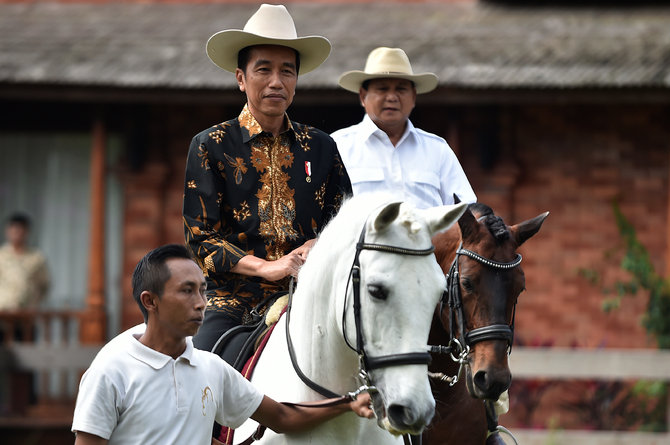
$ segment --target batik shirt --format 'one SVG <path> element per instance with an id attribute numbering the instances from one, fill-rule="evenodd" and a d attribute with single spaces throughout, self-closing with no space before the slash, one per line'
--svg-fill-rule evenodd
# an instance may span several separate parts
<path id="1" fill-rule="evenodd" d="M 251 255 L 268 260 L 276 260 L 315 237 L 338 210 L 344 196 L 351 195 L 351 184 L 334 142 L 328 135 L 318 129 L 290 121 L 286 115 L 287 129 L 276 137 L 263 131 L 246 106 L 237 118 L 214 126 L 196 135 L 191 142 L 187 161 L 183 210 L 186 242 L 203 271 L 208 284 L 208 310 L 224 311 L 240 322 L 246 321 L 249 311 L 265 296 L 287 288 L 288 279 L 273 282 L 229 272 L 243 256 Z"/>

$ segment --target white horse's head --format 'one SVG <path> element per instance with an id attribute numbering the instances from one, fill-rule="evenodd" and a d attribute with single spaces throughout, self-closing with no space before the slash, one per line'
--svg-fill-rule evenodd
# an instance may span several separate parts
<path id="1" fill-rule="evenodd" d="M 398 201 L 381 205 L 372 198 L 354 198 L 345 204 L 338 215 L 325 230 L 309 258 L 323 254 L 324 245 L 330 247 L 331 261 L 328 267 L 333 276 L 326 278 L 321 267 L 321 281 L 332 281 L 329 292 L 335 292 L 334 301 L 330 302 L 341 341 L 356 349 L 360 344 L 363 351 L 348 350 L 348 357 L 339 358 L 355 368 L 348 373 L 355 375 L 358 370 L 358 354 L 364 353 L 369 383 L 378 390 L 372 393 L 374 408 L 380 426 L 394 434 L 408 433 L 419 434 L 432 418 L 435 406 L 427 375 L 427 341 L 433 313 L 446 285 L 445 278 L 432 253 L 431 235 L 452 225 L 464 211 L 467 205 L 463 204 L 419 210 Z M 357 255 L 359 264 L 360 282 L 346 285 L 352 262 Z M 354 314 L 355 287 L 359 288 L 360 314 L 357 322 Z M 364 246 L 356 253 L 356 246 L 362 231 Z M 303 272 L 314 273 L 314 269 L 307 266 Z M 306 275 L 301 271 L 300 280 Z"/>

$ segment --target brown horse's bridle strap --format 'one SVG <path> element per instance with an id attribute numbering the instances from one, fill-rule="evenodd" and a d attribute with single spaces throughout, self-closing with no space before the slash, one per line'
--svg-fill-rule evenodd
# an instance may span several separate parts
<path id="1" fill-rule="evenodd" d="M 465 249 L 461 245 L 456 251 L 456 256 L 447 275 L 447 289 L 441 303 L 441 309 L 447 299 L 450 309 L 450 335 L 453 341 L 456 337 L 453 317 L 455 313 L 460 330 L 460 335 L 465 347 L 474 345 L 476 343 L 487 340 L 505 340 L 511 350 L 514 334 L 514 328 L 516 305 L 514 307 L 511 324 L 495 324 L 473 329 L 466 332 L 459 278 L 459 261 L 460 255 L 464 255 L 484 265 L 492 268 L 505 270 L 514 268 L 520 265 L 522 261 L 522 256 L 518 253 L 515 259 L 509 262 L 500 262 L 492 260 L 482 256 L 475 252 Z"/>

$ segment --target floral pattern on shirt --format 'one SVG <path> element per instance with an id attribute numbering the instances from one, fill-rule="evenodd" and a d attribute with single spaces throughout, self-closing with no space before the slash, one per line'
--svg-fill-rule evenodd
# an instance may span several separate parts
<path id="1" fill-rule="evenodd" d="M 276 136 L 263 131 L 246 105 L 237 118 L 217 125 L 196 135 L 192 140 L 187 161 L 183 211 L 186 242 L 203 271 L 208 282 L 208 309 L 226 312 L 241 322 L 255 304 L 267 295 L 287 288 L 288 279 L 272 282 L 229 272 L 244 255 L 252 255 L 269 260 L 276 260 L 318 234 L 337 211 L 345 195 L 351 194 L 351 184 L 333 140 L 320 130 L 286 119 L 286 131 Z M 310 165 L 310 173 L 306 172 L 305 165 Z"/>

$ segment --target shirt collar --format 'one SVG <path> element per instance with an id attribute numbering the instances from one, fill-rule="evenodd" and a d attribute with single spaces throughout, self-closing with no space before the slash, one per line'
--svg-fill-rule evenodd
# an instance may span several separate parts
<path id="1" fill-rule="evenodd" d="M 129 354 L 138 360 L 157 370 L 161 369 L 172 360 L 172 357 L 150 348 L 141 343 L 138 338 L 131 334 L 130 336 L 130 341 Z M 191 336 L 185 339 L 186 343 L 186 347 L 183 353 L 178 357 L 176 361 L 183 359 L 187 361 L 192 366 L 197 366 L 193 361 L 193 355 L 194 349 Z"/>
<path id="2" fill-rule="evenodd" d="M 242 132 L 243 143 L 247 143 L 256 136 L 263 133 L 263 130 L 261 126 L 250 111 L 247 103 L 238 117 L 238 119 L 241 129 L 246 130 Z M 294 130 L 291 121 L 285 112 L 284 119 L 288 123 L 286 131 L 294 132 Z"/>
<path id="3" fill-rule="evenodd" d="M 363 138 L 367 140 L 373 135 L 380 137 L 388 138 L 384 131 L 379 128 L 366 113 L 363 119 L 361 127 L 362 127 L 362 133 Z M 411 135 L 415 134 L 416 130 L 410 119 L 408 119 L 405 131 L 396 146 L 400 145 L 405 139 Z"/>

